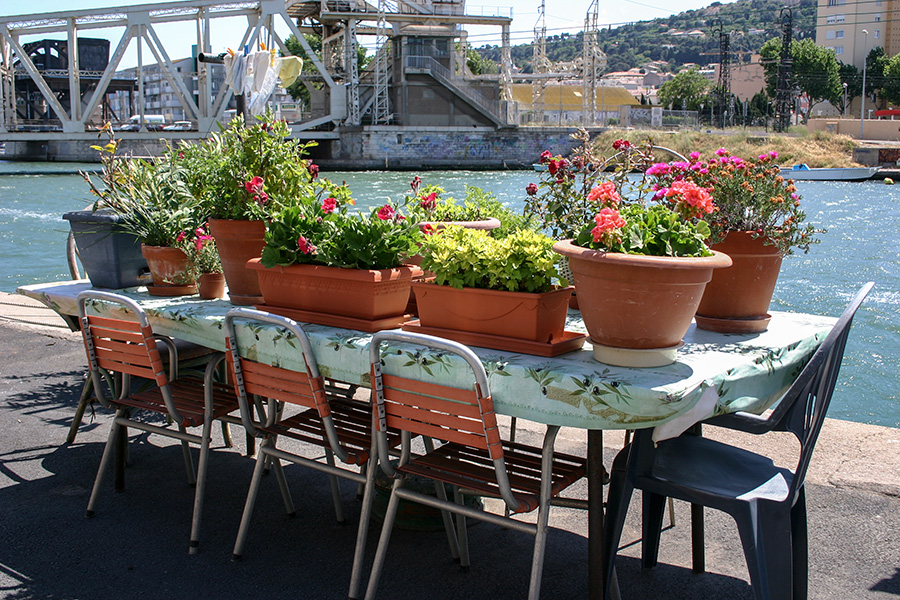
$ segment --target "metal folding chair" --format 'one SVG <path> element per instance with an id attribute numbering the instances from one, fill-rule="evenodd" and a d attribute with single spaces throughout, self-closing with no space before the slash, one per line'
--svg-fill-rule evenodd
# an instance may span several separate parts
<path id="1" fill-rule="evenodd" d="M 190 485 L 196 486 L 189 551 L 194 554 L 199 547 L 199 534 L 212 424 L 215 419 L 239 422 L 227 414 L 238 409 L 238 402 L 230 387 L 212 382 L 214 371 L 223 356 L 208 363 L 203 380 L 166 373 L 158 344 L 171 342 L 154 336 L 146 315 L 139 305 L 129 298 L 108 292 L 89 290 L 78 295 L 79 317 L 94 390 L 103 405 L 116 411 L 85 515 L 92 518 L 98 501 L 104 475 L 114 454 L 117 454 L 116 489 L 124 488 L 124 458 L 127 442 L 127 429 L 132 428 L 180 440 Z M 125 311 L 125 318 L 88 315 L 87 303 L 95 301 L 116 305 Z M 145 410 L 164 415 L 176 425 L 177 429 L 157 425 L 131 418 L 137 410 Z M 196 474 L 189 447 L 192 443 L 201 446 Z M 132 391 L 132 377 L 145 378 L 150 385 L 140 386 L 140 391 Z M 189 433 L 186 428 L 202 426 L 201 435 Z M 108 384 L 110 395 L 104 394 L 104 379 Z M 176 352 L 173 345 L 169 350 L 169 356 L 174 357 Z M 177 372 L 177 359 L 169 363 Z"/>
<path id="2" fill-rule="evenodd" d="M 293 515 L 295 510 L 280 461 L 284 460 L 326 473 L 330 479 L 337 522 L 345 522 L 337 477 L 341 477 L 361 485 L 366 481 L 365 469 L 370 457 L 371 437 L 371 409 L 369 403 L 356 401 L 343 395 L 328 393 L 328 387 L 320 373 L 306 333 L 298 323 L 288 318 L 248 308 L 234 308 L 227 313 L 225 321 L 227 360 L 239 402 L 244 427 L 261 441 L 253 475 L 233 553 L 235 561 L 241 557 L 265 464 L 271 464 L 276 475 L 287 514 Z M 297 342 L 306 372 L 293 371 L 252 360 L 243 348 L 235 331 L 235 321 L 272 325 L 281 328 L 292 343 Z M 325 462 L 277 447 L 280 438 L 289 438 L 324 451 Z M 354 468 L 336 467 L 335 456 L 343 463 Z M 285 415 L 285 407 L 298 408 Z M 260 418 L 254 418 L 254 409 Z"/>
<path id="3" fill-rule="evenodd" d="M 802 600 L 807 597 L 808 571 L 808 541 L 804 479 L 835 387 L 853 317 L 874 284 L 868 283 L 861 288 L 805 367 L 767 418 L 743 412 L 717 417 L 704 422 L 757 434 L 772 431 L 792 432 L 801 444 L 798 464 L 793 470 L 776 466 L 769 457 L 688 432 L 677 438 L 654 443 L 651 430 L 637 430 L 633 443 L 619 453 L 614 462 L 609 493 L 607 533 L 605 537 L 607 582 L 611 581 L 616 553 L 633 489 L 643 489 L 642 565 L 646 568 L 656 566 L 665 498 L 675 497 L 699 506 L 707 506 L 730 514 L 737 523 L 755 596 L 759 600 L 777 599 Z"/>
<path id="4" fill-rule="evenodd" d="M 394 331 L 383 331 L 374 335 L 370 348 L 377 454 L 383 470 L 394 481 L 366 594 L 367 599 L 373 598 L 378 586 L 390 536 L 400 499 L 409 500 L 456 514 L 456 542 L 463 568 L 469 565 L 465 518 L 471 517 L 535 536 L 529 598 L 538 599 L 551 500 L 586 474 L 586 459 L 562 454 L 554 454 L 553 448 L 559 427 L 549 425 L 542 448 L 501 440 L 485 371 L 477 356 L 468 348 L 458 343 L 430 336 Z M 472 383 L 464 389 L 383 372 L 381 345 L 387 342 L 401 342 L 435 350 L 464 361 L 471 369 Z M 463 496 L 468 494 L 501 498 L 513 514 L 538 510 L 537 524 L 527 523 L 503 515 L 486 512 L 465 504 Z M 371 468 L 367 480 L 350 593 L 351 598 L 356 596 L 368 522 L 374 490 L 374 479 Z M 409 474 L 429 479 L 436 483 L 436 497 L 403 487 Z M 389 433 L 400 433 L 402 442 L 396 468 L 387 459 Z M 411 439 L 420 434 L 424 439 L 424 454 L 412 453 Z M 446 497 L 445 483 L 453 490 L 453 502 Z"/>

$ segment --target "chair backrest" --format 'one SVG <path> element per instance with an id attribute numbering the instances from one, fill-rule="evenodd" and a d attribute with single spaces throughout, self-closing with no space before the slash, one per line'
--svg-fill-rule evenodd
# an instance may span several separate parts
<path id="1" fill-rule="evenodd" d="M 331 410 L 325 390 L 324 380 L 319 371 L 308 336 L 298 323 L 289 318 L 253 309 L 240 307 L 229 310 L 225 319 L 226 347 L 226 360 L 230 371 L 234 377 L 234 387 L 241 405 L 242 422 L 251 433 L 259 433 L 251 417 L 249 396 L 254 395 L 317 410 L 323 421 L 326 436 L 334 452 L 344 461 L 347 456 L 346 451 L 339 444 L 331 416 Z M 272 325 L 282 328 L 285 333 L 298 341 L 306 372 L 294 371 L 266 364 L 249 358 L 247 352 L 242 353 L 235 328 L 235 321 Z M 272 426 L 277 412 L 270 409 L 267 413 L 267 425 Z"/>
<path id="2" fill-rule="evenodd" d="M 389 429 L 402 432 L 401 465 L 408 461 L 410 454 L 410 438 L 415 435 L 464 445 L 486 452 L 492 461 L 502 497 L 513 510 L 518 506 L 509 486 L 502 445 L 487 378 L 483 365 L 476 355 L 464 345 L 440 338 L 421 334 L 396 331 L 381 331 L 373 336 L 370 346 L 371 375 L 379 456 L 387 456 L 386 434 Z M 459 357 L 470 367 L 473 379 L 467 388 L 422 381 L 395 374 L 383 373 L 381 345 L 386 342 L 399 342 L 423 347 Z M 381 460 L 382 466 L 391 475 L 393 470 L 387 460 Z"/>
<path id="3" fill-rule="evenodd" d="M 139 305 L 130 298 L 109 292 L 86 290 L 78 295 L 79 320 L 92 377 L 99 397 L 104 404 L 109 404 L 100 390 L 100 370 L 119 373 L 154 380 L 161 390 L 168 410 L 176 422 L 182 422 L 168 389 L 169 378 L 165 370 L 147 315 Z M 136 321 L 106 316 L 88 315 L 86 304 L 92 300 L 117 305 L 134 315 Z M 127 379 L 124 385 L 127 390 Z"/>
<path id="4" fill-rule="evenodd" d="M 859 290 L 804 369 L 782 398 L 772 416 L 779 424 L 774 429 L 792 432 L 800 441 L 801 451 L 790 494 L 792 501 L 799 489 L 803 485 L 816 441 L 823 424 L 834 391 L 853 317 L 875 283 L 869 282 Z"/>

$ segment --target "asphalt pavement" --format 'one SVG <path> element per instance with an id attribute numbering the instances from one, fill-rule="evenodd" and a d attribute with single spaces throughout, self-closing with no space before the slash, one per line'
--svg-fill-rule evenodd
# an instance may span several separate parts
<path id="1" fill-rule="evenodd" d="M 83 382 L 85 358 L 79 335 L 70 333 L 53 314 L 15 296 L 0 294 L 0 599 L 109 599 L 121 597 L 160 599 L 346 599 L 360 507 L 352 483 L 341 483 L 348 525 L 336 524 L 326 478 L 293 465 L 285 468 L 299 517 L 286 517 L 274 477 L 264 479 L 242 562 L 231 562 L 231 553 L 253 466 L 237 431 L 235 448 L 225 448 L 219 430 L 214 437 L 199 555 L 187 554 L 193 491 L 187 484 L 180 449 L 173 440 L 132 433 L 125 492 L 114 493 L 111 476 L 103 490 L 94 519 L 83 516 L 112 415 L 100 407 L 88 411 L 74 444 L 64 442 Z M 900 430 L 828 420 L 807 483 L 810 541 L 810 599 L 894 599 L 900 598 Z M 526 597 L 533 537 L 482 522 L 469 527 L 472 566 L 465 572 L 450 558 L 443 532 L 398 531 L 393 535 L 379 592 L 381 599 L 513 599 Z M 706 574 L 691 573 L 689 506 L 676 501 L 676 524 L 663 532 L 659 567 L 640 570 L 640 500 L 636 494 L 622 540 L 617 569 L 623 599 L 753 599 L 734 521 L 724 514 L 706 511 Z M 583 511 L 554 507 L 551 516 L 541 597 L 545 600 L 587 598 L 587 521 Z M 790 439 L 740 439 L 790 465 L 797 447 Z M 563 429 L 557 448 L 569 452 L 584 452 L 584 432 Z M 607 465 L 623 443 L 621 432 L 605 434 Z M 541 427 L 527 424 L 520 430 L 528 441 L 539 441 Z M 373 525 L 365 558 L 370 566 L 379 530 Z M 584 482 L 573 487 L 573 495 L 585 495 Z M 721 437 L 737 441 L 731 432 Z"/>

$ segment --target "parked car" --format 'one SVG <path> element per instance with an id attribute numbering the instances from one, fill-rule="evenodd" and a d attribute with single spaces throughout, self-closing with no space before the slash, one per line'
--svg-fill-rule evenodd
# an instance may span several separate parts
<path id="1" fill-rule="evenodd" d="M 189 131 L 193 129 L 192 123 L 189 121 L 177 121 L 172 124 L 164 127 L 163 126 L 163 131 Z"/>
<path id="2" fill-rule="evenodd" d="M 162 130 L 166 124 L 166 118 L 162 115 L 155 115 L 145 114 L 143 118 L 144 123 L 147 130 L 154 131 Z M 134 115 L 129 118 L 129 120 L 118 129 L 121 131 L 140 131 L 141 118 L 140 115 Z"/>

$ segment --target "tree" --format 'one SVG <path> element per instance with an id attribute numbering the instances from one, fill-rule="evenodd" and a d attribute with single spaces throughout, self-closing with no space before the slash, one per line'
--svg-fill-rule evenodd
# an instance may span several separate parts
<path id="1" fill-rule="evenodd" d="M 804 123 L 807 122 L 813 106 L 822 101 L 838 103 L 843 93 L 840 76 L 840 67 L 833 49 L 818 46 L 812 38 L 792 42 L 790 52 L 793 62 L 793 76 L 791 85 L 800 91 L 800 96 L 806 99 L 810 110 L 804 116 Z M 778 74 L 781 52 L 781 39 L 773 38 L 764 43 L 760 53 L 765 72 L 768 94 L 773 98 L 777 96 Z"/>
<path id="2" fill-rule="evenodd" d="M 900 53 L 888 59 L 884 72 L 884 83 L 882 89 L 882 97 L 891 104 L 900 105 Z"/>
<path id="3" fill-rule="evenodd" d="M 841 63 L 840 68 L 840 76 L 842 84 L 847 84 L 847 106 L 844 105 L 844 101 L 843 94 L 838 104 L 835 104 L 840 110 L 843 115 L 848 108 L 851 99 L 857 97 L 861 94 L 862 86 L 862 76 L 860 70 L 854 65 Z"/>
<path id="4" fill-rule="evenodd" d="M 701 74 L 697 68 L 692 68 L 686 71 L 681 71 L 670 80 L 662 84 L 657 95 L 659 102 L 663 105 L 676 109 L 699 110 L 701 104 L 706 99 L 711 83 Z"/>

